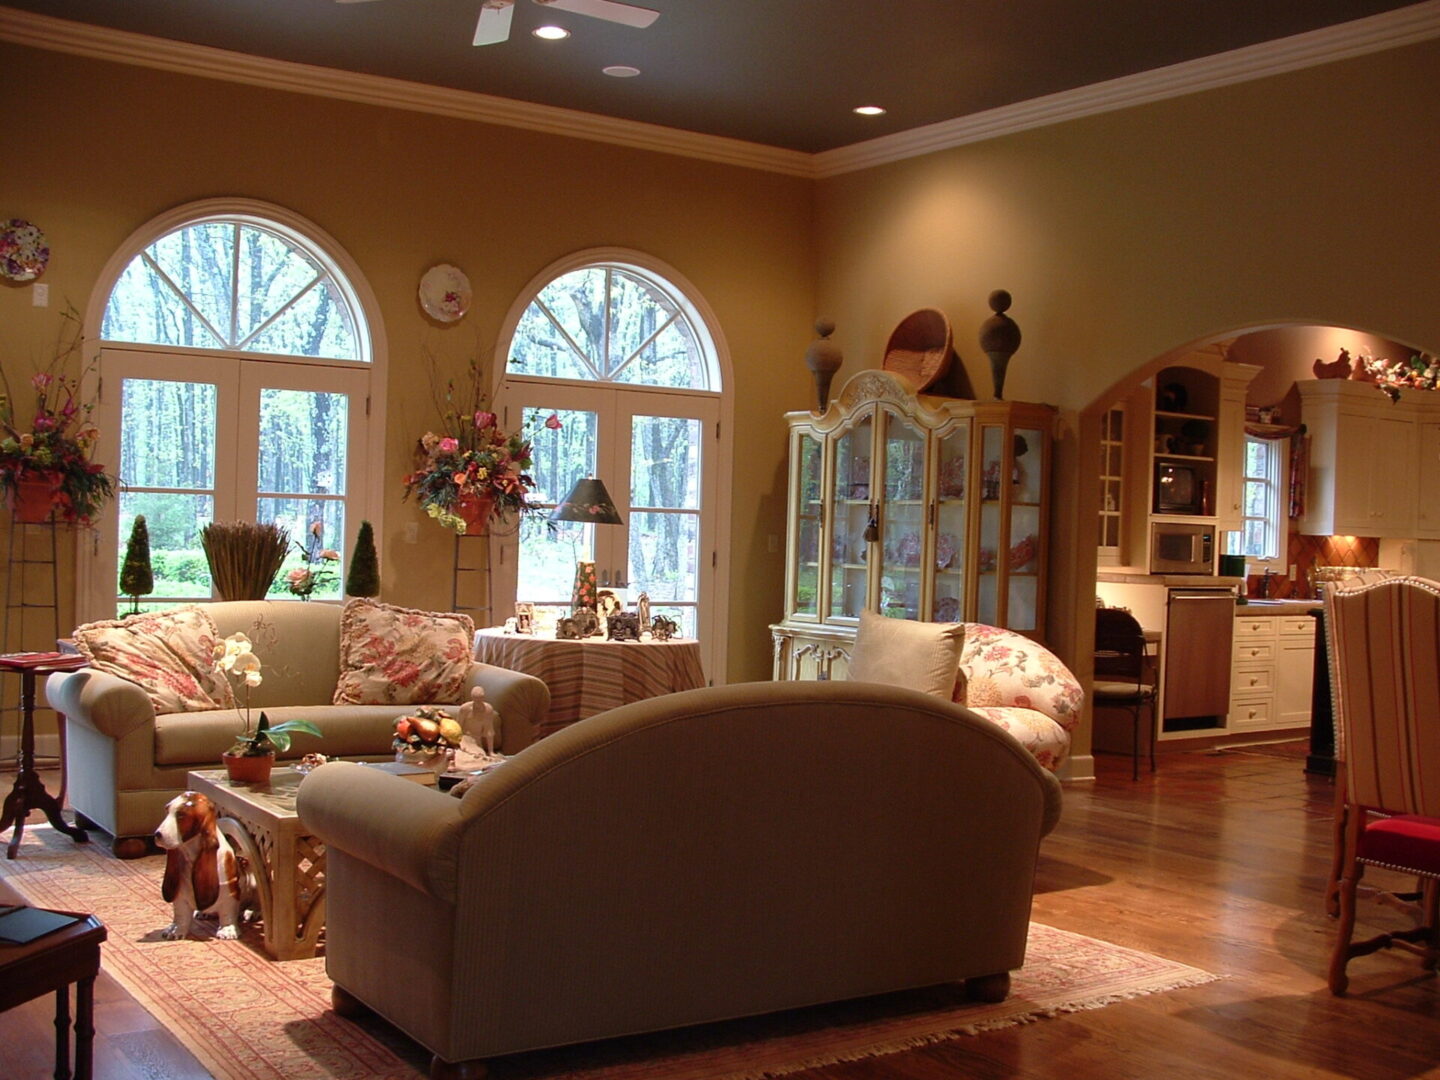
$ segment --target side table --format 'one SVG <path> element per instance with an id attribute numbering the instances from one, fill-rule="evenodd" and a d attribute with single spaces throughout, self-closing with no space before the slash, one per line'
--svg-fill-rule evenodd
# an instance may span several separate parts
<path id="1" fill-rule="evenodd" d="M 0 1012 L 52 991 L 56 994 L 56 1077 L 66 1080 L 72 1076 L 70 1065 L 70 1036 L 71 1026 L 69 986 L 76 983 L 74 1067 L 74 1080 L 90 1080 L 92 1073 L 93 1015 L 93 987 L 100 968 L 100 946 L 107 938 L 107 929 L 92 915 L 74 913 L 79 921 L 22 945 L 0 944 Z"/>
<path id="2" fill-rule="evenodd" d="M 71 671 L 88 665 L 88 658 L 82 655 L 54 653 L 0 653 L 0 670 L 19 673 L 22 680 L 22 724 L 19 768 L 15 782 L 0 811 L 0 832 L 13 825 L 12 837 L 7 849 L 7 858 L 16 859 L 27 815 L 32 810 L 43 810 L 50 824 L 77 842 L 87 842 L 88 836 L 84 829 L 67 823 L 62 816 L 60 802 L 46 790 L 35 768 L 34 702 L 36 675 L 60 671 Z"/>

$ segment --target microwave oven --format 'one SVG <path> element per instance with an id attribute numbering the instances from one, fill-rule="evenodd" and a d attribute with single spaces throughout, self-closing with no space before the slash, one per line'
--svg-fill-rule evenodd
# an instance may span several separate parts
<path id="1" fill-rule="evenodd" d="M 1199 468 L 1193 465 L 1162 461 L 1158 461 L 1155 465 L 1153 512 L 1159 514 L 1190 514 L 1199 515 L 1205 513 L 1205 481 Z"/>
<path id="2" fill-rule="evenodd" d="M 1214 574 L 1216 527 L 1212 524 L 1176 522 L 1152 522 L 1149 572 L 1159 574 Z"/>

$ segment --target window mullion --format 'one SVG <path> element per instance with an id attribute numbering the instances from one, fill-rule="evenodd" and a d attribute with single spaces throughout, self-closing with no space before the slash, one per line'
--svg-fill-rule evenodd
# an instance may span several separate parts
<path id="1" fill-rule="evenodd" d="M 182 303 L 214 337 L 217 342 L 225 343 L 227 338 L 210 322 L 191 300 L 184 290 L 165 272 L 147 251 L 141 251 L 141 257 L 156 275 L 160 277 Z"/>
<path id="2" fill-rule="evenodd" d="M 635 360 L 668 328 L 679 318 L 680 312 L 674 312 L 659 326 L 619 365 L 611 373 L 611 380 L 615 379 L 619 374 Z"/>
<path id="3" fill-rule="evenodd" d="M 549 321 L 563 338 L 574 354 L 578 359 L 597 381 L 603 381 L 603 376 L 574 339 L 563 326 L 548 305 L 537 298 L 536 303 Z"/>
<path id="4" fill-rule="evenodd" d="M 319 284 L 325 277 L 323 272 L 317 274 L 307 285 L 295 293 L 289 301 L 282 305 L 241 341 L 236 342 L 233 348 L 237 350 L 242 350 L 273 324 L 287 311 Z"/>

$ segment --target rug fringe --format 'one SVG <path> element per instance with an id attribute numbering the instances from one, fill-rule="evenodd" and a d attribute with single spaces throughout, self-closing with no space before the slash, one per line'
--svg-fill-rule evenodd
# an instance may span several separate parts
<path id="1" fill-rule="evenodd" d="M 963 1025 L 952 1029 L 870 1044 L 861 1049 L 834 1052 L 791 1062 L 784 1066 L 727 1073 L 717 1080 L 775 1080 L 796 1073 L 837 1064 L 887 1056 L 990 1031 L 1027 1024 L 1062 1015 L 1097 1009 L 1120 1002 L 1169 991 L 1202 985 L 1221 980 L 1226 977 L 1198 970 L 1149 986 L 1113 993 L 1099 997 L 1060 1003 L 986 1021 Z"/>

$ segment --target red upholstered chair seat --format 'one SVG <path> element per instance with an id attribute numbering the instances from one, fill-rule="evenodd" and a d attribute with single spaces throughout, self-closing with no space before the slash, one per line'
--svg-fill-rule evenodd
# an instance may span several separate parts
<path id="1" fill-rule="evenodd" d="M 1402 867 L 1408 872 L 1416 872 L 1440 877 L 1440 819 L 1409 815 L 1398 815 L 1369 823 L 1361 835 L 1359 845 L 1359 858 L 1370 863 Z"/>

